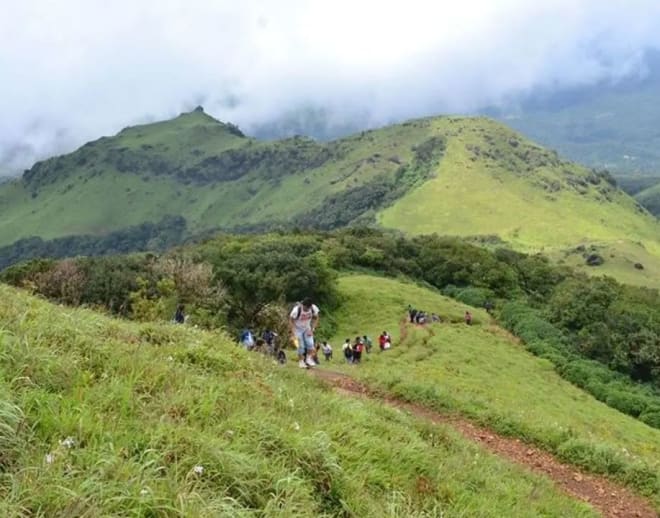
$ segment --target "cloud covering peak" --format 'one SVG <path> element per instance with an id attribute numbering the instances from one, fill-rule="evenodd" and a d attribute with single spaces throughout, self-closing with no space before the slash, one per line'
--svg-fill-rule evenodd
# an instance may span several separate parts
<path id="1" fill-rule="evenodd" d="M 138 122 L 166 118 L 201 103 L 213 116 L 236 123 L 248 130 L 300 108 L 320 106 L 341 119 L 359 118 L 365 126 L 421 115 L 472 111 L 540 88 L 548 90 L 587 85 L 643 73 L 643 55 L 647 48 L 660 48 L 660 3 L 654 0 L 551 0 L 536 3 L 523 0 L 403 1 L 231 0 L 116 0 L 112 2 L 97 0 L 25 0 L 4 5 L 0 25 L 0 171 L 18 170 L 49 154 L 70 150 L 89 140 Z"/>

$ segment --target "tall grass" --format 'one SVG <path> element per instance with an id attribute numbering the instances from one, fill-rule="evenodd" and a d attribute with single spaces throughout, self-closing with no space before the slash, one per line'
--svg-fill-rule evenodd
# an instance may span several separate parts
<path id="1" fill-rule="evenodd" d="M 407 326 L 408 337 L 402 346 L 397 330 L 393 349 L 381 354 L 371 354 L 361 366 L 346 366 L 337 361 L 334 367 L 343 369 L 373 385 L 408 400 L 418 402 L 438 410 L 462 413 L 507 435 L 516 436 L 539 445 L 572 463 L 594 472 L 607 474 L 654 498 L 660 508 L 660 431 L 607 406 L 560 377 L 549 361 L 532 356 L 505 331 L 491 324 L 485 312 L 476 310 L 475 325 L 469 327 L 459 323 L 436 324 L 422 328 Z M 449 322 L 459 322 L 466 307 L 429 290 L 394 280 L 365 275 L 353 275 L 340 278 L 341 309 L 335 317 L 341 323 L 336 341 L 348 336 L 398 328 L 407 304 L 438 313 Z"/>
<path id="2" fill-rule="evenodd" d="M 594 516 L 590 508 L 559 493 L 548 480 L 525 472 L 466 442 L 450 429 L 414 419 L 403 412 L 366 401 L 336 395 L 294 366 L 283 367 L 240 349 L 225 336 L 179 326 L 118 322 L 88 311 L 59 308 L 0 285 L 0 451 L 2 463 L 0 482 L 0 516 L 383 516 Z"/>

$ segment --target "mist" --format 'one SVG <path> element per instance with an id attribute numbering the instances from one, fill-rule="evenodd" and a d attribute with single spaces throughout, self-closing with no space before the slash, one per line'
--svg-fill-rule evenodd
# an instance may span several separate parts
<path id="1" fill-rule="evenodd" d="M 342 128 L 375 126 L 412 117 L 444 113 L 471 113 L 487 106 L 504 104 L 538 90 L 553 91 L 645 76 L 645 51 L 660 48 L 660 4 L 656 1 L 549 0 L 538 5 L 523 0 L 403 1 L 359 1 L 245 0 L 238 2 L 219 0 L 156 0 L 102 2 L 98 0 L 24 0 L 3 5 L 0 26 L 0 175 L 17 174 L 41 158 L 73 150 L 87 141 L 115 133 L 127 125 L 168 118 L 201 104 L 210 115 L 238 124 L 247 133 L 258 132 L 298 113 L 322 113 L 325 123 Z"/>

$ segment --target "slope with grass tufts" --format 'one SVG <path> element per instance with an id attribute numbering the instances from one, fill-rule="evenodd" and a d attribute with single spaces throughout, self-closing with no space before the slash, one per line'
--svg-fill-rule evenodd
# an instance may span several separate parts
<path id="1" fill-rule="evenodd" d="M 282 368 L 239 349 L 225 336 L 167 324 L 134 324 L 118 321 L 87 311 L 57 307 L 0 285 L 0 460 L 4 474 L 0 482 L 0 513 L 4 516 L 329 516 L 596 516 L 592 509 L 558 492 L 549 480 L 528 473 L 465 441 L 449 427 L 431 424 L 378 404 L 336 396 L 297 368 Z"/>
<path id="2" fill-rule="evenodd" d="M 358 224 L 377 224 L 411 234 L 436 233 L 445 235 L 476 236 L 488 244 L 505 242 L 522 251 L 558 253 L 578 246 L 595 244 L 612 247 L 629 262 L 608 261 L 588 272 L 614 275 L 626 281 L 660 287 L 660 281 L 633 268 L 635 262 L 660 270 L 659 222 L 621 190 L 607 173 L 598 173 L 564 160 L 497 122 L 485 118 L 437 117 L 409 121 L 326 143 L 301 137 L 269 142 L 246 137 L 234 126 L 217 121 L 198 109 L 168 121 L 129 128 L 114 136 L 87 144 L 74 153 L 35 164 L 21 179 L 0 185 L 0 246 L 32 235 L 48 239 L 69 235 L 102 235 L 169 216 L 185 218 L 186 237 L 219 229 L 239 232 L 281 228 L 306 227 L 329 229 Z M 30 241 L 16 244 L 21 258 L 37 256 L 42 248 Z M 128 243 L 124 249 L 144 249 L 144 243 Z M 107 252 L 107 246 L 99 241 L 97 254 Z M 640 243 L 645 253 L 637 253 L 634 243 Z M 146 245 L 157 250 L 156 241 Z"/>
<path id="3" fill-rule="evenodd" d="M 612 409 L 560 378 L 548 361 L 531 356 L 505 331 L 491 323 L 487 313 L 474 309 L 475 325 L 470 328 L 461 322 L 466 307 L 425 288 L 399 281 L 365 275 L 353 275 L 340 278 L 340 294 L 344 305 L 335 317 L 341 323 L 335 342 L 340 343 L 345 337 L 389 331 L 395 337 L 395 348 L 385 353 L 372 353 L 361 366 L 343 365 L 341 369 L 380 389 L 409 401 L 420 403 L 436 410 L 463 414 L 504 434 L 514 436 L 536 444 L 570 462 L 593 472 L 607 474 L 654 498 L 656 506 L 660 508 L 660 431 Z M 423 327 L 405 325 L 399 329 L 407 304 L 440 314 L 446 322 Z"/>

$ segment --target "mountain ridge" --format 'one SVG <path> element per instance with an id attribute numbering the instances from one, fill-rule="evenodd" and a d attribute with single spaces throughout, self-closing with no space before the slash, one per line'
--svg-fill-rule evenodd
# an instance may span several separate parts
<path id="1" fill-rule="evenodd" d="M 407 232 L 472 236 L 495 235 L 524 252 L 573 247 L 593 241 L 639 240 L 660 259 L 657 221 L 631 198 L 620 191 L 611 175 L 574 164 L 496 121 L 483 117 L 438 116 L 422 118 L 363 132 L 327 143 L 299 136 L 277 141 L 261 141 L 247 136 L 232 124 L 218 121 L 199 108 L 169 120 L 125 128 L 116 135 L 88 143 L 75 152 L 35 164 L 23 177 L 0 186 L 0 246 L 34 235 L 47 240 L 69 235 L 92 234 L 102 235 L 172 216 L 185 218 L 188 236 L 216 230 L 245 232 L 300 227 L 328 229 L 357 224 L 378 225 Z"/>

